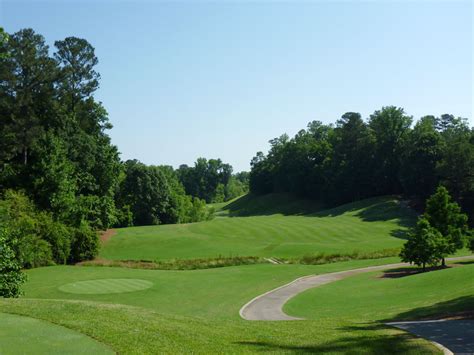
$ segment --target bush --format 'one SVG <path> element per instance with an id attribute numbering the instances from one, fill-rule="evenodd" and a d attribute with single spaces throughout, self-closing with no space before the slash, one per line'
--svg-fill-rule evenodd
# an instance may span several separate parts
<path id="1" fill-rule="evenodd" d="M 71 252 L 69 257 L 69 261 L 74 263 L 86 260 L 91 260 L 97 255 L 99 247 L 99 238 L 97 232 L 91 229 L 91 228 L 87 222 L 83 221 L 78 228 L 72 229 L 73 233 L 71 244 Z"/>
<path id="2" fill-rule="evenodd" d="M 70 228 L 63 224 L 53 220 L 50 215 L 41 212 L 38 216 L 38 223 L 39 235 L 50 244 L 53 260 L 59 264 L 66 264 L 70 254 L 71 246 L 72 233 Z"/>
<path id="3" fill-rule="evenodd" d="M 35 215 L 30 215 L 23 213 L 19 213 L 15 219 L 10 219 L 7 224 L 8 228 L 5 232 L 4 236 L 12 248 L 15 255 L 21 266 L 26 268 L 30 268 L 49 265 L 53 264 L 53 259 L 50 244 L 41 238 L 39 234 L 38 221 Z"/>
<path id="4" fill-rule="evenodd" d="M 19 263 L 16 259 L 13 251 L 8 244 L 6 238 L 0 236 L 0 296 L 5 298 L 10 297 L 17 297 L 21 294 L 20 287 L 26 280 L 26 276 L 21 272 Z M 4 231 L 2 234 L 6 233 Z"/>

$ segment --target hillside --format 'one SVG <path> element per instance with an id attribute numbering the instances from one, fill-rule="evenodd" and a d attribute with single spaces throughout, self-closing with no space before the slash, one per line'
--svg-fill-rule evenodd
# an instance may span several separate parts
<path id="1" fill-rule="evenodd" d="M 176 258 L 187 259 L 226 256 L 255 256 L 289 258 L 322 252 L 329 253 L 346 253 L 356 251 L 368 252 L 401 247 L 407 228 L 414 223 L 415 213 L 394 197 L 389 196 L 369 199 L 329 209 L 323 209 L 316 202 L 297 199 L 289 195 L 272 194 L 266 196 L 256 197 L 246 195 L 227 204 L 218 205 L 216 218 L 210 221 L 189 224 L 134 227 L 118 229 L 117 234 L 103 246 L 100 257 L 115 260 L 166 260 Z"/>

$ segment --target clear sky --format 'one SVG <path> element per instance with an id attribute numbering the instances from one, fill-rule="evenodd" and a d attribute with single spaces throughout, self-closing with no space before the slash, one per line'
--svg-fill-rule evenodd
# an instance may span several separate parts
<path id="1" fill-rule="evenodd" d="M 78 1 L 0 0 L 0 24 L 10 33 L 29 26 L 44 36 L 49 44 L 68 36 L 83 37 L 93 44 L 100 62 L 101 86 L 96 96 L 104 103 L 114 127 L 109 133 L 125 159 L 136 158 L 147 164 L 192 164 L 197 157 L 220 158 L 233 165 L 235 171 L 248 170 L 250 161 L 257 151 L 268 149 L 268 140 L 284 133 L 293 135 L 310 121 L 334 122 L 346 111 L 357 111 L 365 117 L 385 105 L 399 105 L 416 118 L 428 114 L 450 113 L 468 118 L 473 125 L 473 1 L 350 1 L 274 2 L 132 1 L 101 0 Z"/>

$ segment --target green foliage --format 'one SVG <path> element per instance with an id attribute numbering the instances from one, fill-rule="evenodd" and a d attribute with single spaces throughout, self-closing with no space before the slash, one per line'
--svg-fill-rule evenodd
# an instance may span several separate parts
<path id="1" fill-rule="evenodd" d="M 185 189 L 187 194 L 204 200 L 208 203 L 218 203 L 230 200 L 234 198 L 242 195 L 248 191 L 248 173 L 244 172 L 232 175 L 232 166 L 221 161 L 221 159 L 212 159 L 198 158 L 193 168 L 186 165 L 181 165 L 177 171 L 178 176 Z"/>
<path id="2" fill-rule="evenodd" d="M 71 250 L 72 229 L 61 223 L 52 219 L 50 215 L 44 212 L 42 212 L 37 214 L 38 226 L 38 235 L 48 243 L 50 247 L 52 255 L 52 259 L 58 264 L 66 264 L 68 260 Z"/>
<path id="3" fill-rule="evenodd" d="M 412 262 L 424 269 L 426 264 L 433 265 L 442 260 L 444 265 L 446 257 L 464 246 L 464 239 L 467 232 L 467 216 L 461 212 L 459 205 L 451 200 L 449 193 L 445 187 L 439 186 L 434 194 L 427 200 L 425 213 L 419 217 L 416 227 L 405 244 L 400 255 L 403 261 Z"/>
<path id="4" fill-rule="evenodd" d="M 176 172 L 170 166 L 147 166 L 135 160 L 130 160 L 124 163 L 124 174 L 121 179 L 119 189 L 116 196 L 116 201 L 119 211 L 120 222 L 116 225 L 121 226 L 162 224 L 185 223 L 196 222 L 208 219 L 209 215 L 205 202 L 199 199 L 186 195 L 184 188 L 179 180 Z"/>
<path id="5" fill-rule="evenodd" d="M 471 223 L 474 223 L 474 129 L 470 129 L 466 120 L 449 115 L 423 117 L 411 128 L 412 117 L 406 115 L 402 108 L 388 106 L 376 111 L 364 122 L 359 113 L 347 112 L 335 124 L 325 125 L 317 121 L 309 123 L 307 129 L 299 132 L 291 139 L 285 134 L 270 141 L 270 148 L 267 154 L 260 152 L 252 159 L 249 183 L 251 193 L 262 195 L 270 193 L 289 193 L 323 202 L 328 205 L 337 205 L 379 195 L 404 194 L 411 198 L 419 208 L 423 208 L 424 200 L 433 193 L 437 185 L 441 183 L 447 187 L 455 199 L 469 215 Z"/>
<path id="6" fill-rule="evenodd" d="M 94 68 L 98 62 L 93 48 L 86 40 L 72 37 L 54 43 L 57 50 L 52 57 L 43 37 L 30 29 L 24 29 L 10 35 L 8 41 L 2 41 L 0 63 L 2 82 L 0 89 L 0 190 L 10 189 L 24 190 L 38 208 L 52 213 L 52 218 L 73 227 L 78 227 L 82 220 L 86 220 L 95 228 L 106 229 L 116 222 L 114 196 L 122 168 L 116 147 L 112 145 L 105 131 L 111 128 L 106 111 L 100 102 L 95 101 L 93 94 L 98 87 L 99 75 Z"/>
<path id="7" fill-rule="evenodd" d="M 84 220 L 77 228 L 73 229 L 73 233 L 71 243 L 71 252 L 69 256 L 69 262 L 77 262 L 85 260 L 90 260 L 94 258 L 97 254 L 99 249 L 99 238 L 97 232 L 90 228 L 90 227 Z"/>
<path id="8" fill-rule="evenodd" d="M 49 213 L 37 210 L 30 199 L 23 194 L 10 190 L 6 190 L 4 198 L 0 202 L 0 223 L 7 227 L 4 235 L 14 252 L 18 261 L 22 267 L 29 268 L 54 264 L 63 264 L 92 258 L 98 253 L 98 238 L 96 234 L 89 226 L 88 222 L 82 221 L 77 228 L 68 226 L 57 220 Z"/>
<path id="9" fill-rule="evenodd" d="M 442 257 L 442 250 L 445 246 L 444 243 L 445 241 L 439 231 L 430 225 L 429 221 L 423 216 L 418 219 L 417 225 L 413 232 L 411 233 L 400 254 L 402 261 L 407 262 L 414 263 L 415 265 L 422 266 L 424 271 L 426 265 L 434 265 L 440 261 Z"/>
<path id="10" fill-rule="evenodd" d="M 461 212 L 461 208 L 456 202 L 452 202 L 449 193 L 445 187 L 439 186 L 434 194 L 427 200 L 426 205 L 425 216 L 430 225 L 440 233 L 444 241 L 440 250 L 443 259 L 448 255 L 453 253 L 457 250 L 462 248 L 464 244 L 464 236 L 467 231 L 467 215 Z"/>
<path id="11" fill-rule="evenodd" d="M 53 263 L 51 245 L 45 240 L 41 238 L 39 215 L 31 201 L 23 194 L 8 190 L 5 194 L 4 200 L 0 200 L 0 212 L 1 218 L 6 229 L 4 235 L 13 250 L 16 257 L 21 266 L 27 268 L 49 265 Z"/>
<path id="12" fill-rule="evenodd" d="M 7 239 L 4 237 L 5 231 L 0 234 L 0 297 L 8 298 L 11 297 L 17 297 L 21 294 L 20 287 L 26 280 L 26 275 L 23 274 L 20 269 L 20 265 L 16 258 L 14 253 L 7 242 Z"/>

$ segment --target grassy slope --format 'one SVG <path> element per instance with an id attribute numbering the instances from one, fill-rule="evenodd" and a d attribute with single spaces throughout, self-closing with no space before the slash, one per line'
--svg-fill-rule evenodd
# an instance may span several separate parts
<path id="1" fill-rule="evenodd" d="M 13 353 L 20 354 L 39 354 L 43 353 L 54 354 L 113 354 L 111 349 L 89 337 L 81 333 L 43 321 L 37 319 L 10 314 L 0 313 L 0 339 L 8 339 L 8 341 L 0 341 L 0 354 L 7 354 Z M 54 350 L 50 345 L 54 343 Z"/>
<path id="2" fill-rule="evenodd" d="M 218 217 L 211 221 L 190 224 L 137 227 L 119 229 L 117 234 L 105 245 L 100 254 L 104 258 L 118 260 L 130 259 L 163 260 L 175 258 L 195 258 L 225 256 L 297 257 L 310 253 L 325 252 L 330 253 L 360 251 L 374 251 L 386 248 L 396 248 L 402 245 L 403 239 L 398 238 L 414 220 L 414 213 L 390 197 L 370 199 L 328 210 L 318 210 L 318 206 L 309 201 L 299 201 L 285 195 L 272 195 L 256 198 L 245 196 L 227 205 L 219 206 Z M 242 217 L 249 214 L 253 216 Z"/>
<path id="3" fill-rule="evenodd" d="M 120 305 L 108 305 L 88 302 L 20 299 L 21 300 L 0 300 L 0 309 L 7 308 L 9 312 L 29 315 L 78 330 L 109 345 L 120 354 L 183 353 L 209 354 L 214 353 L 236 353 L 269 351 L 277 353 L 305 353 L 360 354 L 439 354 L 440 352 L 425 340 L 416 338 L 396 329 L 364 323 L 355 323 L 338 320 L 294 322 L 257 322 L 210 320 L 175 316 L 164 316 L 146 309 Z"/>
<path id="4" fill-rule="evenodd" d="M 308 290 L 293 298 L 285 305 L 284 310 L 289 314 L 314 319 L 338 318 L 360 320 L 377 320 L 417 318 L 449 312 L 464 311 L 474 309 L 474 264 L 467 263 L 467 265 L 399 278 L 381 278 L 382 272 L 363 274 L 321 287 Z"/>

